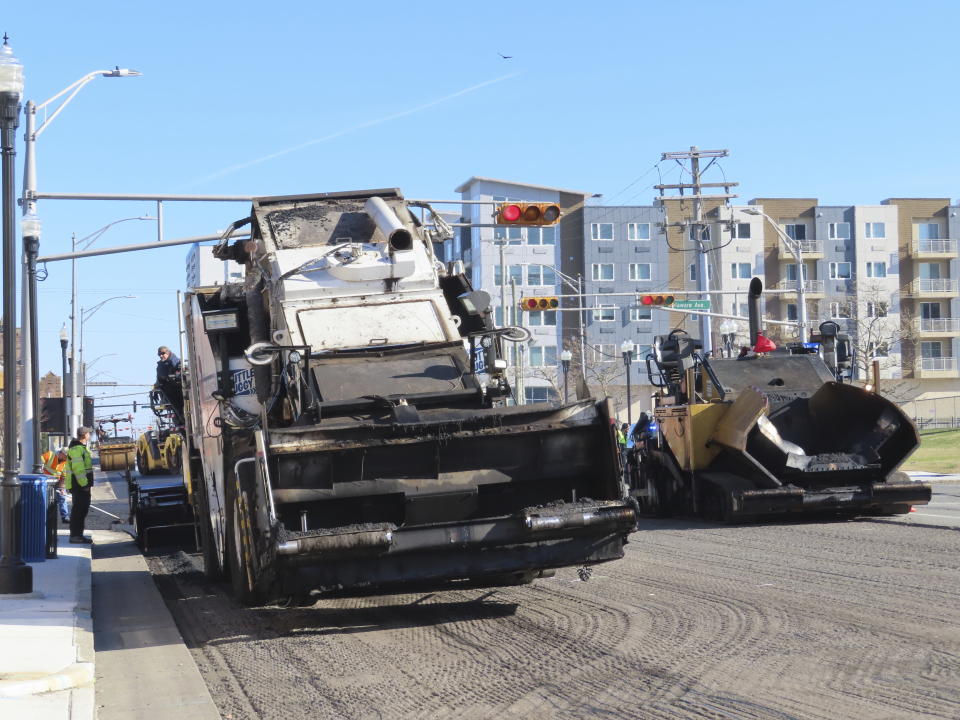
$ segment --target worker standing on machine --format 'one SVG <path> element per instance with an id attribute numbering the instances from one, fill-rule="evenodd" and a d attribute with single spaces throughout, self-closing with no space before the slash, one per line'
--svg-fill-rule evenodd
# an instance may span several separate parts
<path id="1" fill-rule="evenodd" d="M 161 390 L 165 395 L 168 402 L 173 406 L 179 422 L 182 422 L 183 414 L 183 393 L 181 383 L 181 360 L 166 346 L 160 346 L 157 351 L 159 359 L 157 364 L 155 389 Z"/>

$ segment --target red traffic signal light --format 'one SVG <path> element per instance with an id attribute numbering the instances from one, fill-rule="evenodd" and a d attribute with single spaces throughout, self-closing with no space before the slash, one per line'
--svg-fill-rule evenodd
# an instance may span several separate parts
<path id="1" fill-rule="evenodd" d="M 641 296 L 640 301 L 643 306 L 669 306 L 673 304 L 675 299 L 672 295 L 648 295 L 650 294 Z"/>
<path id="2" fill-rule="evenodd" d="M 559 222 L 562 213 L 560 207 L 553 203 L 503 203 L 497 206 L 496 215 L 497 224 L 536 226 L 553 225 Z"/>
<path id="3" fill-rule="evenodd" d="M 520 309 L 524 311 L 549 310 L 554 310 L 559 307 L 559 299 L 555 296 L 533 296 L 529 297 L 523 297 L 519 302 Z"/>

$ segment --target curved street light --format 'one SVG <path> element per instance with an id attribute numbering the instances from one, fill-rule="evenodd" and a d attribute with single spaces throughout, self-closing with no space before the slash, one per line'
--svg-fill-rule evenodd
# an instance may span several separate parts
<path id="1" fill-rule="evenodd" d="M 77 276 L 76 259 L 71 259 L 71 309 L 70 313 L 71 325 L 71 360 L 74 368 L 78 368 L 76 351 L 78 336 L 77 289 Z M 83 250 L 88 248 L 102 236 L 107 230 L 120 223 L 137 220 L 157 220 L 157 218 L 144 215 L 122 218 L 111 222 L 79 239 L 72 237 L 72 252 L 76 252 L 81 245 Z M 72 411 L 71 434 L 75 433 L 77 427 L 81 424 L 78 418 L 78 408 L 82 409 L 82 404 L 78 394 L 79 389 L 76 379 L 76 372 L 71 377 L 71 397 Z M 82 351 L 82 326 L 81 329 L 80 346 Z"/>
<path id="2" fill-rule="evenodd" d="M 85 322 L 101 308 L 110 301 L 120 299 L 135 299 L 136 295 L 125 295 L 121 296 L 114 296 L 106 299 L 89 309 L 85 310 L 81 307 L 80 316 L 80 321 L 79 366 L 82 371 L 83 386 L 81 389 L 81 396 L 85 395 L 86 383 L 86 372 L 87 368 L 84 364 L 84 335 L 83 330 Z"/>
<path id="3" fill-rule="evenodd" d="M 20 360 L 22 366 L 30 371 L 30 380 L 24 384 L 21 394 L 21 420 L 25 434 L 32 436 L 32 441 L 22 443 L 21 466 L 27 472 L 39 461 L 39 374 L 37 332 L 36 281 L 36 260 L 39 254 L 40 240 L 40 223 L 27 222 L 28 218 L 36 218 L 36 140 L 42 133 L 88 83 L 98 77 L 129 77 L 141 75 L 138 71 L 117 67 L 112 70 L 97 70 L 88 73 L 39 105 L 27 100 L 25 111 L 25 140 L 23 189 L 21 203 L 24 220 L 22 231 L 24 248 L 23 283 L 25 290 L 21 303 L 21 328 L 24 336 L 21 343 Z M 46 109 L 64 98 L 40 124 L 36 126 L 37 111 Z"/>
<path id="4" fill-rule="evenodd" d="M 807 343 L 807 313 L 805 297 L 805 270 L 802 255 L 801 243 L 787 234 L 773 218 L 756 208 L 746 208 L 741 211 L 746 214 L 763 217 L 770 223 L 794 258 L 796 266 L 797 301 L 798 305 L 797 328 L 800 343 Z"/>

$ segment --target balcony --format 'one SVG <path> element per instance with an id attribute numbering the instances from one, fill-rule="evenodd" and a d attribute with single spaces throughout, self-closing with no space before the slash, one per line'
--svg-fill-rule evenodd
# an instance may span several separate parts
<path id="1" fill-rule="evenodd" d="M 925 357 L 917 359 L 915 367 L 915 377 L 920 378 L 955 378 L 959 376 L 958 371 L 957 358 L 953 357 Z"/>
<path id="2" fill-rule="evenodd" d="M 804 239 L 798 241 L 801 252 L 804 257 L 817 258 L 823 256 L 823 247 L 821 241 L 814 239 Z M 781 260 L 788 259 L 793 259 L 793 251 L 781 238 L 779 245 Z"/>
<path id="3" fill-rule="evenodd" d="M 910 254 L 915 257 L 922 258 L 948 258 L 958 256 L 958 241 L 955 239 L 914 239 L 910 249 Z"/>
<path id="4" fill-rule="evenodd" d="M 914 279 L 907 288 L 906 294 L 913 297 L 953 297 L 957 295 L 958 291 L 958 279 Z"/>
<path id="5" fill-rule="evenodd" d="M 960 318 L 920 318 L 915 320 L 915 326 L 918 333 L 922 336 L 953 336 L 960 335 Z"/>
<path id="6" fill-rule="evenodd" d="M 807 299 L 811 298 L 822 297 L 824 294 L 824 281 L 820 280 L 806 280 L 804 283 L 804 292 Z M 782 279 L 776 284 L 776 289 L 786 291 L 781 295 L 788 296 L 797 296 L 797 284 L 795 280 L 787 279 Z"/>

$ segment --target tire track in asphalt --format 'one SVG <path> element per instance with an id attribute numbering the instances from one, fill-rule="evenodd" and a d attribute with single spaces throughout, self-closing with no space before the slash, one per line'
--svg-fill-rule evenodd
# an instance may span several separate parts
<path id="1" fill-rule="evenodd" d="M 170 580 L 184 599 L 173 602 L 174 616 L 196 626 L 194 654 L 209 667 L 220 712 L 239 718 L 533 718 L 763 718 L 809 720 L 843 717 L 960 717 L 960 583 L 954 535 L 919 530 L 919 526 L 877 522 L 760 525 L 725 527 L 669 521 L 634 535 L 624 560 L 597 567 L 589 583 L 579 582 L 571 569 L 531 585 L 487 591 L 465 588 L 354 598 L 327 598 L 308 609 L 238 608 L 220 586 L 206 586 L 174 562 L 169 563 Z"/>

